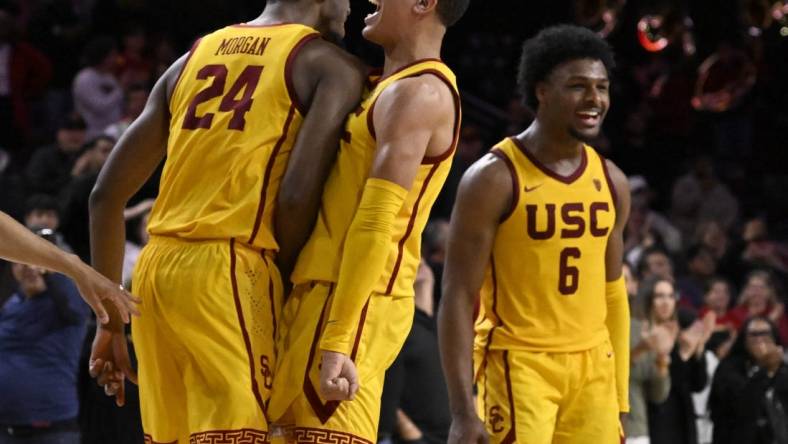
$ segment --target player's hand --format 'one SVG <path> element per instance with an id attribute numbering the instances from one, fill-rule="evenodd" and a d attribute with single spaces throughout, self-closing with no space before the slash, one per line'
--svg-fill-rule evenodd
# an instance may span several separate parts
<path id="1" fill-rule="evenodd" d="M 476 414 L 475 414 L 457 415 L 453 415 L 452 421 L 447 442 L 447 444 L 489 444 L 489 437 L 482 422 Z"/>
<path id="2" fill-rule="evenodd" d="M 320 371 L 320 390 L 323 398 L 330 401 L 334 400 L 339 401 L 352 400 L 359 388 L 357 372 L 355 365 L 348 355 L 341 353 L 331 351 L 323 350 Z"/>
<path id="3" fill-rule="evenodd" d="M 121 286 L 113 282 L 94 270 L 74 256 L 74 260 L 79 262 L 72 277 L 84 300 L 93 310 L 101 324 L 109 323 L 109 317 L 103 302 L 111 302 L 124 323 L 128 323 L 131 315 L 140 315 L 135 305 L 141 301 L 134 297 Z"/>
<path id="4" fill-rule="evenodd" d="M 89 364 L 89 372 L 91 377 L 95 378 L 98 385 L 103 387 L 106 395 L 115 397 L 117 406 L 123 406 L 125 402 L 125 378 L 137 384 L 137 376 L 131 366 L 125 332 L 121 331 L 115 332 L 99 327 L 93 342 Z"/>

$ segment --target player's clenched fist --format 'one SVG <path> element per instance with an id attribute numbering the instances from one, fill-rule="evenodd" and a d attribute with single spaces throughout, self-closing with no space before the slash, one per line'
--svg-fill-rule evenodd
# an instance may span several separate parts
<path id="1" fill-rule="evenodd" d="M 357 372 L 355 365 L 348 355 L 340 353 L 324 350 L 322 353 L 322 359 L 320 369 L 320 390 L 323 398 L 330 401 L 333 400 L 339 401 L 352 400 L 359 388 Z"/>
<path id="2" fill-rule="evenodd" d="M 489 438 L 482 422 L 474 413 L 473 415 L 454 416 L 452 422 L 447 443 L 450 444 L 489 444 Z"/>

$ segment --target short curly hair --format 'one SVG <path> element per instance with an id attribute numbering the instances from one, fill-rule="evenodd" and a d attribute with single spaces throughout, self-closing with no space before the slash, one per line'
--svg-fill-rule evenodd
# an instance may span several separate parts
<path id="1" fill-rule="evenodd" d="M 571 25 L 559 25 L 544 29 L 531 39 L 526 40 L 523 46 L 518 75 L 518 83 L 519 91 L 525 104 L 535 111 L 539 105 L 535 90 L 538 83 L 546 79 L 557 66 L 565 62 L 580 59 L 591 59 L 601 61 L 606 68 L 609 76 L 615 67 L 615 61 L 613 51 L 605 40 L 590 30 L 582 27 Z"/>

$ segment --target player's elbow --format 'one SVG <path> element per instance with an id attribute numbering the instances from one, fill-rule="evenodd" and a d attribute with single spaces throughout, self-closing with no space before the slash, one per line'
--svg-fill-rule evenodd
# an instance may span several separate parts
<path id="1" fill-rule="evenodd" d="M 106 209 L 118 200 L 114 198 L 112 191 L 107 185 L 99 181 L 92 190 L 89 197 L 89 209 L 91 213 L 94 213 Z"/>

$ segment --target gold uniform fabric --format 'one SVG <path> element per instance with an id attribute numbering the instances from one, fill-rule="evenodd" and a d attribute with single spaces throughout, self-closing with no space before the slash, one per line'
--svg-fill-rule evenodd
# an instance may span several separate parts
<path id="1" fill-rule="evenodd" d="M 478 383 L 483 393 L 478 398 L 479 413 L 495 442 L 568 443 L 617 442 L 619 428 L 615 378 L 615 360 L 605 321 L 607 314 L 605 258 L 608 238 L 616 220 L 615 193 L 609 180 L 604 159 L 588 146 L 583 147 L 581 164 L 571 176 L 560 176 L 548 170 L 513 139 L 505 139 L 491 151 L 508 165 L 513 181 L 513 204 L 498 228 L 481 295 L 481 309 L 475 326 L 474 363 Z"/>
<path id="2" fill-rule="evenodd" d="M 139 389 L 143 427 L 148 440 L 152 442 L 263 442 L 269 431 L 264 408 L 270 397 L 275 361 L 274 340 L 282 296 L 281 279 L 271 259 L 258 251 L 231 240 L 187 243 L 174 238 L 153 237 L 140 256 L 133 276 L 133 291 L 142 298 L 141 316 L 132 321 L 132 337 L 138 360 Z"/>
<path id="3" fill-rule="evenodd" d="M 166 163 L 161 180 L 159 195 L 153 208 L 148 229 L 151 234 L 198 240 L 235 238 L 258 249 L 277 250 L 272 225 L 275 200 L 291 149 L 303 120 L 290 80 L 292 58 L 300 44 L 320 36 L 312 29 L 303 25 L 290 24 L 264 27 L 231 26 L 209 34 L 196 43 L 174 90 L 170 103 L 171 120 Z"/>
<path id="4" fill-rule="evenodd" d="M 539 166 L 511 139 L 507 139 L 496 146 L 492 152 L 507 159 L 514 169 L 516 190 L 512 212 L 499 226 L 494 242 L 492 255 L 481 293 L 482 308 L 476 327 L 476 347 L 493 349 L 568 352 L 588 350 L 600 344 L 609 337 L 606 326 L 606 286 L 605 255 L 608 237 L 615 223 L 615 206 L 603 161 L 591 147 L 585 147 L 580 167 L 573 177 L 558 179 Z"/>
<path id="5" fill-rule="evenodd" d="M 431 208 L 448 174 L 455 149 L 460 121 L 459 96 L 454 75 L 446 65 L 436 59 L 418 62 L 378 81 L 355 113 L 349 116 L 337 160 L 330 174 L 323 193 L 321 210 L 314 231 L 298 258 L 293 277 L 296 288 L 284 307 L 278 343 L 279 357 L 274 385 L 274 394 L 269 407 L 270 418 L 291 427 L 303 442 L 316 442 L 314 436 L 330 437 L 338 442 L 376 442 L 382 384 L 385 371 L 394 359 L 409 333 L 413 316 L 413 287 L 420 258 L 421 235 Z M 455 96 L 455 139 L 441 156 L 425 158 L 399 212 L 395 218 L 386 267 L 358 318 L 354 323 L 352 355 L 359 372 L 361 388 L 353 402 L 327 403 L 318 395 L 319 343 L 339 273 L 345 238 L 354 216 L 376 152 L 376 143 L 371 113 L 380 94 L 397 80 L 426 74 L 436 75 L 450 87 Z"/>
<path id="6" fill-rule="evenodd" d="M 170 105 L 171 120 L 166 163 L 148 228 L 152 236 L 140 258 L 133 279 L 134 293 L 142 298 L 141 315 L 132 322 L 133 341 L 138 354 L 142 418 L 147 442 L 264 442 L 269 432 L 265 415 L 275 363 L 276 316 L 282 305 L 281 277 L 271 259 L 277 247 L 272 230 L 273 205 L 293 142 L 302 122 L 303 111 L 294 94 L 291 81 L 292 59 L 303 44 L 320 36 L 315 30 L 301 25 L 288 24 L 269 26 L 232 25 L 201 38 L 193 47 L 172 94 Z"/>
<path id="7" fill-rule="evenodd" d="M 425 74 L 435 74 L 448 84 L 459 101 L 459 96 L 455 76 L 447 66 L 440 61 L 428 60 L 411 65 L 379 81 L 372 92 L 363 101 L 357 111 L 349 116 L 337 161 L 329 176 L 323 193 L 321 210 L 313 233 L 299 256 L 292 280 L 297 284 L 313 281 L 337 282 L 343 246 L 346 234 L 354 216 L 376 152 L 376 144 L 372 119 L 372 113 L 375 103 L 382 92 L 398 80 Z M 421 234 L 428 219 L 431 208 L 448 175 L 453 157 L 456 142 L 440 157 L 424 159 L 403 206 L 396 218 L 386 266 L 375 289 L 376 293 L 399 296 L 414 296 L 413 284 L 420 259 Z M 458 104 L 455 129 L 459 129 L 460 119 Z"/>

